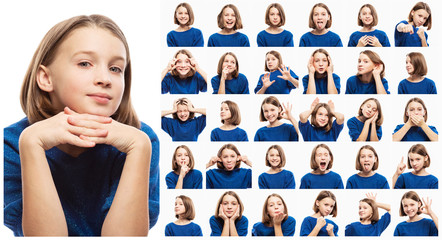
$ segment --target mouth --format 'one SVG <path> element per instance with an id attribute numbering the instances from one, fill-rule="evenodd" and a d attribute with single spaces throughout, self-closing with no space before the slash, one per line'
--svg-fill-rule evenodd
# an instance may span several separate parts
<path id="1" fill-rule="evenodd" d="M 317 28 L 322 29 L 324 26 L 324 22 L 322 21 L 317 21 L 316 24 Z"/>
<path id="2" fill-rule="evenodd" d="M 364 163 L 363 166 L 364 170 L 367 171 L 371 169 L 371 164 L 367 163 Z"/>
<path id="3" fill-rule="evenodd" d="M 327 167 L 327 163 L 325 162 L 320 162 L 320 167 L 321 169 L 325 169 Z"/>
<path id="4" fill-rule="evenodd" d="M 101 104 L 105 104 L 112 100 L 112 97 L 109 95 L 105 93 L 94 93 L 92 94 L 87 94 L 87 96 L 95 100 L 96 102 Z"/>

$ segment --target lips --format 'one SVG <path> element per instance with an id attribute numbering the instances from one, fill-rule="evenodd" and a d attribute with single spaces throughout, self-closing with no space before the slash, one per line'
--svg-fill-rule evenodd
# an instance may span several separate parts
<path id="1" fill-rule="evenodd" d="M 113 99 L 112 98 L 111 96 L 105 93 L 94 93 L 90 94 L 87 94 L 87 96 L 95 100 L 97 103 L 104 104 L 108 103 L 108 102 Z"/>

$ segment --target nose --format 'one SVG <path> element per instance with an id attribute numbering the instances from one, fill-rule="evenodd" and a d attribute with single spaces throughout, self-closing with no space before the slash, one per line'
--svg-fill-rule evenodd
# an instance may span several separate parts
<path id="1" fill-rule="evenodd" d="M 101 70 L 97 68 L 95 76 L 94 84 L 99 86 L 106 87 L 110 87 L 112 82 L 110 76 L 109 70 L 107 67 L 103 67 Z"/>

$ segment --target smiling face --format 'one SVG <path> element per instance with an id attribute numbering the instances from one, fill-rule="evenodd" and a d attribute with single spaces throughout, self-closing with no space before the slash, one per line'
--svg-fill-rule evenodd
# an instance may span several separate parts
<path id="1" fill-rule="evenodd" d="M 233 56 L 228 54 L 229 55 L 226 55 L 222 64 L 222 69 L 228 68 L 228 73 L 230 74 L 236 70 L 237 69 L 236 64 L 237 66 L 236 60 Z"/>
<path id="2" fill-rule="evenodd" d="M 186 210 L 182 199 L 180 198 L 176 198 L 175 202 L 175 206 L 174 211 L 175 209 L 175 215 L 179 216 L 180 215 L 185 214 Z"/>
<path id="3" fill-rule="evenodd" d="M 359 162 L 361 166 L 363 172 L 367 173 L 372 171 L 376 161 L 377 161 L 377 159 L 374 152 L 369 149 L 365 149 L 365 148 L 360 151 L 360 153 Z"/>
<path id="4" fill-rule="evenodd" d="M 429 16 L 429 14 L 426 10 L 422 9 L 418 9 L 420 10 L 412 11 L 411 14 L 413 18 L 413 25 L 416 27 L 420 27 L 424 25 L 424 24 L 427 20 Z"/>
<path id="5" fill-rule="evenodd" d="M 322 172 L 325 172 L 327 169 L 330 162 L 331 158 L 329 151 L 325 148 L 321 147 L 319 147 L 316 149 L 315 156 L 315 161 L 318 167 L 318 170 Z"/>
<path id="6" fill-rule="evenodd" d="M 234 10 L 231 8 L 228 7 L 223 10 L 222 18 L 223 20 L 223 24 L 225 28 L 231 30 L 235 28 L 236 20 L 236 16 Z"/>
<path id="7" fill-rule="evenodd" d="M 183 121 L 183 122 L 188 120 L 189 119 L 189 115 L 190 113 L 188 109 L 187 105 L 178 104 L 177 107 L 177 116 L 179 120 Z"/>
<path id="8" fill-rule="evenodd" d="M 409 198 L 405 198 L 401 200 L 403 212 L 410 218 L 412 218 L 418 215 L 419 210 L 421 206 L 421 203 Z"/>
<path id="9" fill-rule="evenodd" d="M 363 104 L 361 108 L 362 115 L 367 119 L 373 117 L 374 114 L 378 112 L 378 108 L 376 102 L 373 100 L 369 100 Z"/>
<path id="10" fill-rule="evenodd" d="M 326 71 L 329 64 L 327 56 L 324 53 L 318 52 L 314 54 L 313 58 L 313 65 L 315 69 L 316 72 L 320 74 L 324 74 Z"/>
<path id="11" fill-rule="evenodd" d="M 329 19 L 330 21 L 330 16 L 325 8 L 317 6 L 313 10 L 313 17 L 312 15 L 314 25 L 316 30 L 323 30 L 326 28 L 327 22 Z"/>
<path id="12" fill-rule="evenodd" d="M 326 108 L 324 107 L 320 107 L 317 112 L 315 116 L 316 123 L 320 126 L 318 127 L 323 127 L 327 125 L 329 120 L 328 112 Z"/>
<path id="13" fill-rule="evenodd" d="M 269 18 L 270 22 L 272 25 L 273 26 L 279 26 L 279 25 L 281 22 L 281 18 L 280 13 L 277 8 L 273 7 L 271 9 L 270 7 L 269 14 Z"/>
<path id="14" fill-rule="evenodd" d="M 180 77 L 187 77 L 191 69 L 190 58 L 186 54 L 180 53 L 175 57 L 176 59 L 175 66 L 177 67 L 175 68 L 178 73 Z"/>
<path id="15" fill-rule="evenodd" d="M 266 63 L 267 67 L 271 72 L 277 70 L 279 68 L 280 62 L 279 64 L 279 59 L 275 56 L 274 55 L 269 53 L 269 54 L 266 55 Z"/>
<path id="16" fill-rule="evenodd" d="M 272 219 L 276 214 L 282 213 L 285 213 L 285 209 L 283 201 L 279 197 L 273 196 L 269 198 L 267 202 L 267 212 Z"/>
<path id="17" fill-rule="evenodd" d="M 235 151 L 230 149 L 227 149 L 227 148 L 222 151 L 221 156 L 222 165 L 223 165 L 226 171 L 231 171 L 236 168 L 235 167 L 238 160 L 239 162 L 239 157 Z"/>
<path id="18" fill-rule="evenodd" d="M 361 220 L 368 220 L 372 218 L 373 214 L 373 210 L 371 206 L 366 202 L 360 201 L 359 204 L 359 216 Z"/>
<path id="19" fill-rule="evenodd" d="M 281 163 L 281 158 L 279 153 L 277 149 L 273 148 L 269 150 L 267 156 L 267 160 L 272 168 L 279 168 Z"/>
<path id="20" fill-rule="evenodd" d="M 175 16 L 179 23 L 179 25 L 184 26 L 188 24 L 190 17 L 189 19 L 189 14 L 187 8 L 183 7 L 185 6 L 180 6 L 176 11 L 176 12 Z"/>
<path id="21" fill-rule="evenodd" d="M 188 166 L 190 161 L 189 155 L 185 148 L 178 148 L 175 155 L 175 161 L 176 161 L 178 166 Z"/>
<path id="22" fill-rule="evenodd" d="M 372 73 L 373 69 L 374 69 L 375 65 L 369 57 L 365 54 L 361 53 L 359 56 L 358 61 L 358 74 L 360 74 L 360 75 Z"/>
<path id="23" fill-rule="evenodd" d="M 221 120 L 225 121 L 230 119 L 231 117 L 231 112 L 228 105 L 226 103 L 222 103 L 221 105 L 220 114 Z"/>
<path id="24" fill-rule="evenodd" d="M 423 156 L 419 154 L 415 153 L 409 153 L 408 156 L 408 160 L 410 165 L 413 169 L 415 171 L 418 173 L 424 169 L 425 167 L 425 163 L 428 159 L 428 156 Z"/>
<path id="25" fill-rule="evenodd" d="M 228 194 L 224 196 L 222 200 L 221 205 L 223 212 L 228 218 L 231 218 L 239 208 L 239 205 L 238 200 L 233 196 Z"/>
<path id="26" fill-rule="evenodd" d="M 331 198 L 330 197 L 326 197 L 321 200 L 320 201 L 316 200 L 316 205 L 321 216 L 325 217 L 331 214 L 335 205 L 335 201 Z"/>
<path id="27" fill-rule="evenodd" d="M 265 119 L 271 123 L 277 121 L 281 111 L 281 108 L 274 105 L 272 104 L 266 103 L 262 105 L 262 110 L 264 114 Z"/>
<path id="28" fill-rule="evenodd" d="M 359 18 L 362 22 L 364 26 L 370 26 L 373 22 L 373 16 L 371 11 L 369 7 L 365 7 L 361 9 L 360 13 Z"/>

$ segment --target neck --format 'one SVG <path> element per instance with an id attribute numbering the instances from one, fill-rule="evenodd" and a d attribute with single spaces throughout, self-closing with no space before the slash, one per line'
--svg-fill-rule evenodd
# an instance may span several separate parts
<path id="1" fill-rule="evenodd" d="M 270 26 L 266 29 L 266 30 L 271 33 L 277 33 L 282 32 L 282 29 L 280 27 L 276 26 L 272 26 L 274 25 Z"/>
<path id="2" fill-rule="evenodd" d="M 311 216 L 315 218 L 323 217 L 320 213 L 319 211 L 315 213 Z"/>
<path id="3" fill-rule="evenodd" d="M 220 32 L 221 34 L 228 35 L 236 33 L 236 29 L 235 31 L 232 27 L 232 29 L 223 28 Z"/>
<path id="4" fill-rule="evenodd" d="M 361 30 L 361 32 L 370 32 L 374 30 L 374 28 L 370 26 L 364 26 Z"/>
<path id="5" fill-rule="evenodd" d="M 361 224 L 368 225 L 366 224 L 371 224 L 371 219 L 367 218 L 368 219 L 364 219 L 360 220 Z"/>
<path id="6" fill-rule="evenodd" d="M 273 166 L 269 169 L 268 173 L 278 173 L 282 171 L 282 169 L 278 167 L 273 167 Z"/>
<path id="7" fill-rule="evenodd" d="M 365 83 L 369 83 L 372 79 L 372 73 L 369 73 L 365 74 L 359 75 L 359 77 L 361 81 L 361 82 Z"/>
<path id="8" fill-rule="evenodd" d="M 371 170 L 371 171 L 368 172 L 362 171 L 359 172 L 359 175 L 363 177 L 368 177 L 373 176 L 375 172 Z"/>
<path id="9" fill-rule="evenodd" d="M 190 26 L 186 25 L 179 25 L 179 28 L 178 26 L 177 31 L 185 31 L 190 29 Z"/>
<path id="10" fill-rule="evenodd" d="M 225 122 L 220 128 L 223 130 L 231 130 L 236 128 L 236 126 L 225 121 Z"/>
<path id="11" fill-rule="evenodd" d="M 424 76 L 416 75 L 410 75 L 408 79 L 409 81 L 414 82 L 418 82 L 424 79 Z"/>
<path id="12" fill-rule="evenodd" d="M 273 121 L 275 122 L 269 122 L 269 127 L 276 127 L 281 125 L 282 123 L 278 120 Z"/>
<path id="13" fill-rule="evenodd" d="M 316 28 L 312 30 L 312 33 L 316 35 L 322 35 L 328 32 L 328 29 L 324 28 L 322 29 L 318 29 Z"/>
<path id="14" fill-rule="evenodd" d="M 190 223 L 190 220 L 183 218 L 180 216 L 179 215 L 179 219 L 174 222 L 175 224 L 180 225 L 184 225 Z"/>
<path id="15" fill-rule="evenodd" d="M 327 170 L 321 171 L 319 168 L 311 172 L 314 174 L 321 175 L 331 172 L 329 171 L 331 170 Z"/>
<path id="16" fill-rule="evenodd" d="M 422 219 L 422 217 L 421 217 L 417 214 L 416 213 L 413 217 L 409 217 L 408 223 L 409 222 L 414 222 L 418 221 Z"/>
<path id="17" fill-rule="evenodd" d="M 425 169 L 426 168 L 423 168 L 418 171 L 414 170 L 412 173 L 415 175 L 422 176 L 428 175 L 428 174 Z"/>

